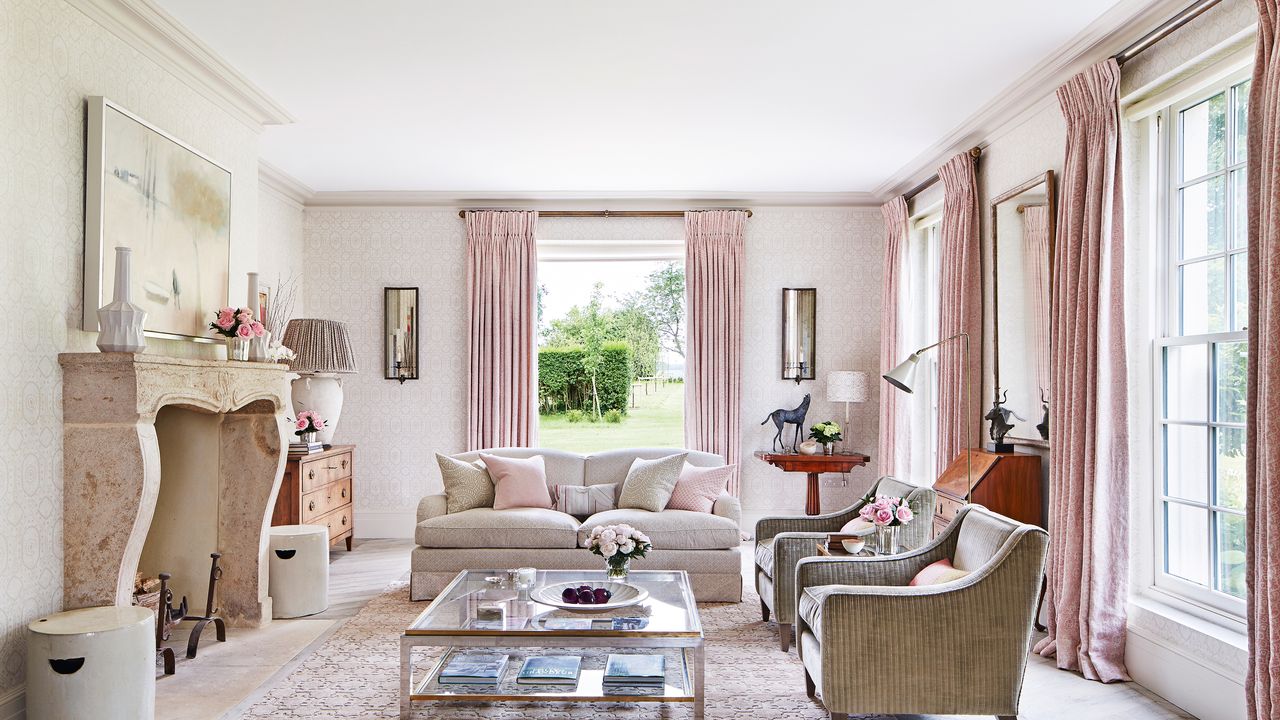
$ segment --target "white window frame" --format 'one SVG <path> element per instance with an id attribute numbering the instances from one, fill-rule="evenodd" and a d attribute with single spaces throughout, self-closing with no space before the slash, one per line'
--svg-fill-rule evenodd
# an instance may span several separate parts
<path id="1" fill-rule="evenodd" d="M 1218 257 L 1229 258 L 1246 250 L 1231 247 L 1234 228 L 1232 171 L 1244 167 L 1244 162 L 1234 163 L 1228 153 L 1223 169 L 1185 181 L 1181 181 L 1181 155 L 1178 148 L 1180 113 L 1226 90 L 1228 149 L 1234 141 L 1235 123 L 1230 89 L 1250 77 L 1250 70 L 1242 70 L 1178 99 L 1157 114 L 1158 133 L 1155 193 L 1158 206 L 1157 256 L 1160 269 L 1156 282 L 1157 324 L 1152 356 L 1153 379 L 1152 430 L 1154 468 L 1153 483 L 1153 587 L 1195 607 L 1237 621 L 1245 615 L 1245 601 L 1215 589 L 1194 583 L 1166 572 L 1166 502 L 1174 502 L 1207 510 L 1209 518 L 1208 578 L 1212 587 L 1217 571 L 1215 512 L 1243 515 L 1243 511 L 1217 506 L 1215 489 L 1217 453 L 1215 427 L 1245 427 L 1241 424 L 1219 422 L 1216 416 L 1217 345 L 1225 342 L 1248 342 L 1245 329 L 1180 336 L 1181 299 L 1176 297 L 1179 266 Z M 1224 250 L 1199 257 L 1178 260 L 1181 225 L 1178 190 L 1218 175 L 1223 175 L 1227 202 Z M 1204 421 L 1166 421 L 1165 354 L 1169 347 L 1208 346 L 1208 419 Z M 1169 424 L 1207 428 L 1209 482 L 1206 502 L 1198 503 L 1166 495 L 1165 429 Z M 1227 317 L 1234 313 L 1234 282 L 1231 261 L 1225 261 Z"/>
<path id="2" fill-rule="evenodd" d="M 927 297 L 940 298 L 940 213 L 930 213 L 913 221 L 908 236 L 908 246 L 903 257 L 905 282 L 901 284 L 899 299 L 899 318 L 904 320 L 907 331 L 899 341 L 899 357 L 937 341 L 939 329 L 939 302 L 925 302 Z M 927 353 L 920 358 L 913 394 L 903 395 L 911 443 L 900 443 L 899 447 L 905 449 L 896 466 L 901 477 L 919 485 L 931 486 L 937 476 L 938 436 L 938 362 L 936 353 Z M 923 262 L 924 268 L 913 267 L 913 258 Z M 914 283 L 922 279 L 928 284 L 923 288 L 916 287 Z M 922 407 L 928 407 L 924 418 L 920 417 Z M 923 258 L 918 254 L 923 243 Z"/>

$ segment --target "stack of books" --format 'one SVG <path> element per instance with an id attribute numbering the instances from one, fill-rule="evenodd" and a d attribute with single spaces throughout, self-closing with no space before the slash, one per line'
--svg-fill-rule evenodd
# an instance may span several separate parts
<path id="1" fill-rule="evenodd" d="M 609 654 L 607 661 L 603 682 L 604 686 L 659 686 L 665 684 L 665 657 L 661 655 L 621 654 Z"/>
<path id="2" fill-rule="evenodd" d="M 303 442 L 289 442 L 288 454 L 294 455 L 315 453 L 323 451 L 323 444 L 318 442 L 307 443 Z"/>
<path id="3" fill-rule="evenodd" d="M 495 685 L 499 683 L 509 661 L 509 655 L 489 654 L 458 654 L 453 656 L 439 674 L 437 681 L 441 684 L 458 684 Z"/>
<path id="4" fill-rule="evenodd" d="M 548 656 L 531 656 L 525 660 L 517 678 L 517 684 L 555 685 L 576 686 L 579 678 L 582 658 L 577 656 L 546 655 Z"/>

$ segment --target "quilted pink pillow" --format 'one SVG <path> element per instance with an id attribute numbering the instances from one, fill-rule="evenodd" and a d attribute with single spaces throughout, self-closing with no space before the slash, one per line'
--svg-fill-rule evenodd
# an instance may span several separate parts
<path id="1" fill-rule="evenodd" d="M 968 575 L 968 572 L 954 568 L 949 559 L 942 559 L 922 568 L 910 582 L 909 586 L 919 586 L 941 584 L 962 578 Z"/>
<path id="2" fill-rule="evenodd" d="M 711 513 L 716 500 L 724 491 L 737 465 L 731 465 L 716 467 L 698 467 L 685 463 L 665 509 L 686 510 L 707 513 Z"/>
<path id="3" fill-rule="evenodd" d="M 539 454 L 526 459 L 501 457 L 481 453 L 481 457 L 495 485 L 495 497 L 493 505 L 494 510 L 517 508 L 553 508 L 546 477 L 544 458 Z"/>

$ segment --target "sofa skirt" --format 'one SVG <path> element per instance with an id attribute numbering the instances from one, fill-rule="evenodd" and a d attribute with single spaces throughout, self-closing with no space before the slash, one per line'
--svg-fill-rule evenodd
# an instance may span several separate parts
<path id="1" fill-rule="evenodd" d="M 603 570 L 605 566 L 601 558 L 583 549 L 487 549 L 429 548 L 418 546 L 412 552 L 410 597 L 413 601 L 434 599 L 463 569 L 487 569 L 498 570 L 526 566 L 542 569 L 570 569 Z M 645 558 L 631 562 L 632 570 L 683 570 L 688 572 L 695 597 L 699 602 L 740 602 L 742 597 L 741 557 L 739 548 L 717 550 L 654 550 Z"/>

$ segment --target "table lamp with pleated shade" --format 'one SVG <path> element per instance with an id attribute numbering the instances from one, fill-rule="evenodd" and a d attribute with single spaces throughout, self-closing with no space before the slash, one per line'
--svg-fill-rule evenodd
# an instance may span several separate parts
<path id="1" fill-rule="evenodd" d="M 357 364 L 346 323 L 331 320 L 302 318 L 291 320 L 286 329 L 283 344 L 295 353 L 296 357 L 289 362 L 289 368 L 303 376 L 292 383 L 293 411 L 311 410 L 319 414 L 325 424 L 325 428 L 317 432 L 317 440 L 326 445 L 330 445 L 339 420 L 343 401 L 343 391 L 338 374 L 357 373 Z"/>

